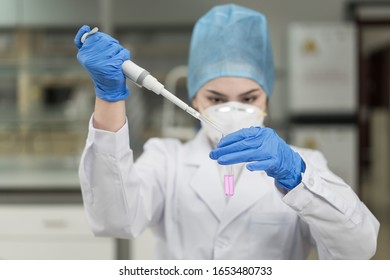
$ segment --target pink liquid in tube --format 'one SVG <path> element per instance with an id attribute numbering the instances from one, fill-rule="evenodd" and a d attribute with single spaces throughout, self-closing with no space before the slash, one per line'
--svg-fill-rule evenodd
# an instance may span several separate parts
<path id="1" fill-rule="evenodd" d="M 226 196 L 233 196 L 234 192 L 234 175 L 224 175 L 224 191 Z"/>

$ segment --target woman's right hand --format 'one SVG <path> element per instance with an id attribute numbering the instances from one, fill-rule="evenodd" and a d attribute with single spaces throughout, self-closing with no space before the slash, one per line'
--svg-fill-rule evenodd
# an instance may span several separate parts
<path id="1" fill-rule="evenodd" d="M 125 100 L 129 95 L 129 89 L 126 83 L 126 78 L 122 71 L 122 66 L 123 62 L 130 59 L 130 52 L 119 44 L 117 40 L 106 34 L 101 32 L 98 32 L 88 36 L 84 43 L 81 42 L 81 38 L 85 33 L 90 31 L 90 26 L 83 25 L 78 31 L 74 39 L 75 44 L 79 50 L 77 56 L 77 58 L 80 63 L 87 71 L 94 83 L 96 96 L 103 100 L 110 102 L 115 102 L 121 100 Z"/>

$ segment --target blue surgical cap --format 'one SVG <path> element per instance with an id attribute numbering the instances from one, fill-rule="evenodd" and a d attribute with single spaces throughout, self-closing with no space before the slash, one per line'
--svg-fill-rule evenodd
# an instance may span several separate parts
<path id="1" fill-rule="evenodd" d="M 219 77 L 240 77 L 252 79 L 260 85 L 269 97 L 272 92 L 274 81 L 274 69 L 272 53 L 267 24 L 265 16 L 256 11 L 233 4 L 228 4 L 214 7 L 198 20 L 195 25 L 193 30 L 189 54 L 187 88 L 189 100 L 192 100 L 198 91 L 206 82 Z"/>

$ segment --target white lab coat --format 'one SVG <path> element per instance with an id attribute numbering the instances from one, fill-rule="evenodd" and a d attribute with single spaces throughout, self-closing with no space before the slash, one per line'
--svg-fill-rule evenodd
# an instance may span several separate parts
<path id="1" fill-rule="evenodd" d="M 311 245 L 316 244 L 320 259 L 370 259 L 375 252 L 379 223 L 349 186 L 327 168 L 325 158 L 317 151 L 294 148 L 304 158 L 306 169 L 301 184 L 287 194 L 276 187 L 273 179 L 264 172 L 251 172 L 244 168 L 236 183 L 236 193 L 228 202 L 223 192 L 222 182 L 216 161 L 211 160 L 208 155 L 211 149 L 207 136 L 201 130 L 193 140 L 185 144 L 173 139 L 151 139 L 144 145 L 144 152 L 134 164 L 129 142 L 128 124 L 115 133 L 94 129 L 90 121 L 89 134 L 80 164 L 79 173 L 84 203 L 91 229 L 97 236 L 110 236 L 120 238 L 136 238 L 149 225 L 157 236 L 156 258 L 161 259 L 306 259 Z"/>

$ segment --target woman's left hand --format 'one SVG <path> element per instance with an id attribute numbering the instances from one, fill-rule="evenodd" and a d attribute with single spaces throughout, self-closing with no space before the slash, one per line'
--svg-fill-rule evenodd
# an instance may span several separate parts
<path id="1" fill-rule="evenodd" d="M 299 154 L 292 150 L 290 146 L 286 144 L 284 140 L 279 137 L 271 128 L 251 127 L 239 130 L 228 135 L 221 140 L 216 148 L 210 152 L 210 158 L 218 161 L 219 164 L 225 165 L 248 162 L 247 169 L 251 171 L 260 170 L 264 170 L 267 174 L 275 179 L 278 184 L 287 189 L 290 190 L 297 186 L 302 181 L 302 174 L 305 170 L 305 164 Z"/>

